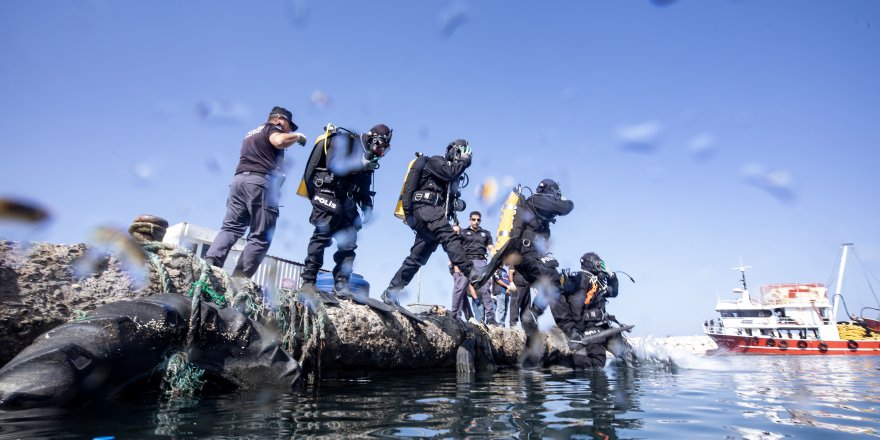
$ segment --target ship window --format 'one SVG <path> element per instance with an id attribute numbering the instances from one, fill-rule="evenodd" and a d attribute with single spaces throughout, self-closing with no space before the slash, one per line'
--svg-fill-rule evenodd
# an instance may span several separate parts
<path id="1" fill-rule="evenodd" d="M 721 317 L 746 318 L 765 317 L 769 317 L 773 314 L 768 310 L 736 310 L 734 311 L 725 311 L 721 312 Z"/>

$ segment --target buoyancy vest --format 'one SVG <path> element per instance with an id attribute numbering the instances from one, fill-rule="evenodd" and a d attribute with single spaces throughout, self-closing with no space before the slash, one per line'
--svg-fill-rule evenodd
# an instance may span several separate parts
<path id="1" fill-rule="evenodd" d="M 306 164 L 303 176 L 297 191 L 297 194 L 303 197 L 311 199 L 314 195 L 317 189 L 316 180 L 316 174 L 322 172 L 332 177 L 333 173 L 328 168 L 328 150 L 332 143 L 334 138 L 338 136 L 348 136 L 350 142 L 355 142 L 358 135 L 346 129 L 334 126 L 333 124 L 328 124 L 325 128 L 325 132 L 316 139 L 313 149 Z"/>

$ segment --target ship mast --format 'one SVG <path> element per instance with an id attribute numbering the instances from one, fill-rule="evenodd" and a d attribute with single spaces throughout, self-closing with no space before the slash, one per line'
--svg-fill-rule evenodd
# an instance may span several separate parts
<path id="1" fill-rule="evenodd" d="M 743 265 L 742 259 L 740 255 L 740 266 L 732 268 L 732 269 L 741 271 L 741 283 L 743 287 L 742 298 L 739 300 L 746 303 L 750 303 L 750 296 L 748 292 L 746 280 L 745 276 L 745 272 L 747 268 L 751 268 L 751 266 L 747 266 Z"/>
<path id="2" fill-rule="evenodd" d="M 836 321 L 839 303 L 841 296 L 841 291 L 847 256 L 848 250 L 854 244 L 850 243 L 845 243 L 841 246 L 843 247 L 837 281 L 836 284 L 834 300 L 832 310 L 832 314 L 831 319 Z"/>

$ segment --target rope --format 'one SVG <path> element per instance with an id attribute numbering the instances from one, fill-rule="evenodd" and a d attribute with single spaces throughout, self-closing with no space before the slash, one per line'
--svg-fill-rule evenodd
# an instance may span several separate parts
<path id="1" fill-rule="evenodd" d="M 858 260 L 862 267 L 864 272 L 867 284 L 874 298 L 876 303 L 880 306 L 880 300 L 877 295 L 871 283 L 870 276 L 869 278 L 868 273 L 876 278 L 870 271 L 858 255 L 853 247 L 852 251 L 853 255 L 855 255 L 857 260 Z"/>
<path id="2" fill-rule="evenodd" d="M 212 302 L 222 308 L 227 306 L 227 301 L 225 296 L 215 291 L 207 281 L 210 270 L 209 266 L 204 260 L 200 260 L 200 264 L 202 270 L 200 278 L 192 284 L 185 295 L 189 297 L 192 297 L 197 287 L 201 287 L 201 292 L 205 293 L 210 297 Z"/>
<path id="3" fill-rule="evenodd" d="M 157 272 L 160 278 L 160 282 L 162 283 L 163 292 L 169 293 L 172 291 L 170 290 L 171 282 L 170 277 L 164 267 L 164 265 L 158 255 L 154 253 L 149 253 L 150 262 Z"/>
<path id="4" fill-rule="evenodd" d="M 164 364 L 164 371 L 162 383 L 162 391 L 165 397 L 170 398 L 193 397 L 196 392 L 200 391 L 206 382 L 202 377 L 206 371 L 189 363 L 187 355 L 181 352 L 176 352 L 170 356 Z"/>
<path id="5" fill-rule="evenodd" d="M 210 280 L 212 269 L 204 259 L 196 258 L 199 278 L 191 284 L 185 295 L 192 298 L 192 313 L 190 317 L 190 327 L 186 340 L 187 350 L 193 345 L 200 329 L 201 300 L 209 300 L 221 308 L 230 305 L 244 304 L 242 312 L 255 321 L 272 324 L 277 328 L 281 337 L 282 348 L 296 358 L 298 354 L 300 364 L 306 371 L 310 365 L 313 374 L 319 379 L 322 353 L 327 335 L 326 324 L 328 320 L 326 308 L 322 302 L 288 289 L 280 289 L 277 306 L 270 308 L 263 307 L 263 303 L 250 288 L 235 293 L 233 281 L 225 271 L 219 271 L 227 295 L 217 292 Z M 165 366 L 165 375 L 168 388 L 165 394 L 170 397 L 189 396 L 201 389 L 205 381 L 200 378 L 204 371 L 188 363 L 186 353 L 174 353 Z M 166 268 L 159 251 L 189 251 L 176 245 L 155 241 L 144 241 L 139 244 L 148 252 L 151 265 L 156 271 L 164 292 L 172 292 L 173 281 Z"/>

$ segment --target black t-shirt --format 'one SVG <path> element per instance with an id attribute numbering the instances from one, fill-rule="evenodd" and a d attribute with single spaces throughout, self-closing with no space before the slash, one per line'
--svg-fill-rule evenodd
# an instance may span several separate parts
<path id="1" fill-rule="evenodd" d="M 269 140 L 270 134 L 276 132 L 284 133 L 283 128 L 279 125 L 266 123 L 248 132 L 242 143 L 239 163 L 235 171 L 236 174 L 248 171 L 268 174 L 280 167 L 284 154 L 284 150 L 274 147 Z"/>
<path id="2" fill-rule="evenodd" d="M 469 227 L 461 230 L 460 233 L 463 239 L 466 252 L 469 259 L 483 259 L 486 257 L 487 247 L 493 243 L 492 237 L 490 233 L 484 229 L 479 228 L 475 231 Z"/>

